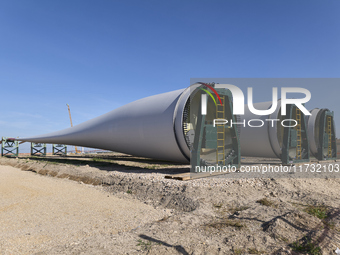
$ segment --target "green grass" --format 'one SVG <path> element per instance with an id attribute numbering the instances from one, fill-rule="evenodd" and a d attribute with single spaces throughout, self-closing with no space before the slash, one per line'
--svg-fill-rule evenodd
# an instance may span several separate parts
<path id="1" fill-rule="evenodd" d="M 307 213 L 316 217 L 323 220 L 324 219 L 328 217 L 328 211 L 326 206 L 314 206 L 308 205 L 306 209 L 305 207 L 305 210 Z"/>
<path id="2" fill-rule="evenodd" d="M 131 190 L 127 190 L 126 194 L 127 193 L 128 194 L 132 194 L 132 191 Z"/>
<path id="3" fill-rule="evenodd" d="M 293 251 L 299 252 L 304 254 L 315 255 L 322 255 L 321 248 L 312 243 L 310 240 L 306 240 L 305 244 L 300 241 L 294 242 L 292 245 Z"/>
<path id="4" fill-rule="evenodd" d="M 143 249 L 142 250 L 146 251 L 150 251 L 154 245 L 161 245 L 160 243 L 149 241 L 144 241 L 140 239 L 137 242 L 137 246 L 139 246 Z"/>
<path id="5" fill-rule="evenodd" d="M 96 162 L 107 162 L 107 160 L 100 158 L 95 157 L 91 159 L 93 160 L 91 161 Z"/>
<path id="6" fill-rule="evenodd" d="M 47 164 L 51 164 L 56 165 L 61 163 L 53 161 L 52 161 L 48 161 Z"/>
<path id="7" fill-rule="evenodd" d="M 151 165 L 150 166 L 146 166 L 142 167 L 145 169 L 149 169 L 154 170 L 152 169 L 157 169 L 157 165 Z"/>

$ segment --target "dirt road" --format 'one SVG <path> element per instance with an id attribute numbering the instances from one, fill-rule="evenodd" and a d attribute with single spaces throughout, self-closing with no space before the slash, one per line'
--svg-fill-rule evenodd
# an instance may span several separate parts
<path id="1" fill-rule="evenodd" d="M 43 176 L 35 173 L 24 171 L 8 166 L 0 166 L 0 254 L 31 254 L 46 251 L 48 247 L 77 244 L 80 240 L 99 235 L 112 236 L 121 231 L 128 231 L 146 223 L 158 220 L 165 216 L 165 210 L 157 210 L 150 206 L 133 199 L 122 199 L 101 191 L 99 187 L 77 183 L 69 180 Z"/>

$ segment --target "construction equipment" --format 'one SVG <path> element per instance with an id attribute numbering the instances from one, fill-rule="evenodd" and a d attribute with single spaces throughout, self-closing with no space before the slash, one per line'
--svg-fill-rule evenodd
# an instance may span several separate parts
<path id="1" fill-rule="evenodd" d="M 71 127 L 73 127 L 72 119 L 71 114 L 71 113 L 70 109 L 69 104 L 66 104 L 68 108 L 69 115 Z M 79 153 L 76 145 L 75 148 L 76 154 L 78 154 Z"/>

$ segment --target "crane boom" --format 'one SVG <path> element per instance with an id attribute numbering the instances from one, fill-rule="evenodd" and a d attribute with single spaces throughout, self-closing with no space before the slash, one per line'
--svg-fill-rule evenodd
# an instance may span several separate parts
<path id="1" fill-rule="evenodd" d="M 71 113 L 70 109 L 69 104 L 66 104 L 68 108 L 69 115 L 71 126 L 72 128 L 73 126 L 72 120 Z"/>
<path id="2" fill-rule="evenodd" d="M 73 127 L 72 119 L 71 114 L 71 113 L 70 109 L 69 104 L 66 104 L 68 108 L 69 115 L 71 127 Z M 76 154 L 78 154 L 79 153 L 76 145 L 75 148 Z"/>

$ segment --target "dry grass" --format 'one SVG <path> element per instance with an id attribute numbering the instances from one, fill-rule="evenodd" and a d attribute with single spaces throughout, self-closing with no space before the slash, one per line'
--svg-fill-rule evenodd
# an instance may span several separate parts
<path id="1" fill-rule="evenodd" d="M 266 198 L 262 198 L 262 199 L 255 201 L 258 203 L 265 206 L 274 207 L 274 208 L 277 207 L 274 202 Z"/>
<path id="2" fill-rule="evenodd" d="M 220 220 L 222 221 L 212 222 L 206 225 L 208 227 L 214 228 L 220 230 L 224 229 L 228 227 L 232 227 L 234 228 L 241 229 L 246 227 L 247 226 L 239 221 L 235 220 Z"/>
<path id="3" fill-rule="evenodd" d="M 233 207 L 227 210 L 232 214 L 234 214 L 234 213 L 246 210 L 250 208 L 249 206 L 242 206 L 238 207 Z"/>

